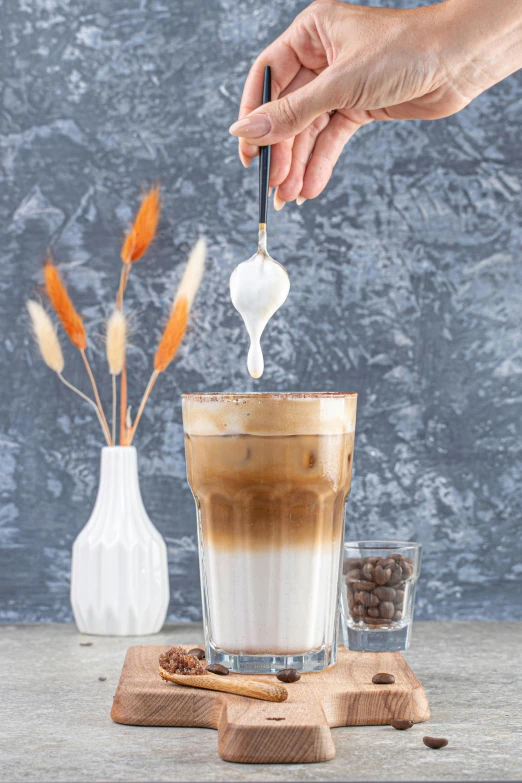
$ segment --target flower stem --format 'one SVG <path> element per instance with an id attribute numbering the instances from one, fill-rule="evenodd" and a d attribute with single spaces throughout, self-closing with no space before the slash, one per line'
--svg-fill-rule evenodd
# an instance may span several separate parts
<path id="1" fill-rule="evenodd" d="M 116 377 L 113 373 L 111 376 L 112 382 L 112 440 L 114 445 L 116 442 L 116 428 L 117 406 L 117 390 Z"/>
<path id="2" fill-rule="evenodd" d="M 89 403 L 94 409 L 96 413 L 101 426 L 105 436 L 108 447 L 113 445 L 106 429 L 98 408 L 95 402 L 89 397 L 82 392 L 76 387 L 64 378 L 61 373 L 57 372 L 57 375 L 63 384 L 67 387 L 73 391 L 83 399 Z"/>
<path id="3" fill-rule="evenodd" d="M 120 445 L 127 445 L 128 434 L 126 424 L 127 400 L 127 380 L 126 361 L 122 367 L 120 386 Z M 116 307 L 123 310 L 123 304 L 124 296 L 130 274 L 131 264 L 122 264 L 120 276 L 120 281 L 116 299 Z"/>
<path id="4" fill-rule="evenodd" d="M 111 435 L 103 409 L 94 376 L 84 349 L 80 351 L 93 389 L 95 400 L 97 405 L 104 430 L 109 445 L 112 445 Z"/>
<path id="5" fill-rule="evenodd" d="M 154 386 L 159 375 L 159 371 L 154 370 L 149 381 L 140 404 L 135 420 L 134 424 L 131 430 L 128 445 L 130 446 L 134 437 L 135 433 L 143 412 L 146 404 Z"/>

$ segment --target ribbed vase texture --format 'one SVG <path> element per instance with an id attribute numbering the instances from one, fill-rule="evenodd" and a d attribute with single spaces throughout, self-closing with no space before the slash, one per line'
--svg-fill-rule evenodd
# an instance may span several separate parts
<path id="1" fill-rule="evenodd" d="M 136 449 L 132 447 L 107 447 L 102 450 L 100 483 L 96 503 L 90 519 L 73 544 L 71 584 L 71 603 L 77 627 L 81 633 L 104 635 L 144 635 L 160 632 L 165 620 L 169 601 L 169 585 L 166 543 L 149 518 L 143 504 L 139 486 Z"/>

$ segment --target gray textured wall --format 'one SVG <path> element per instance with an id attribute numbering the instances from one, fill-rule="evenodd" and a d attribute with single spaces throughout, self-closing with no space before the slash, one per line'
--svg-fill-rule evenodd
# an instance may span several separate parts
<path id="1" fill-rule="evenodd" d="M 71 543 L 88 518 L 95 497 L 101 439 L 94 416 L 40 363 L 28 335 L 23 301 L 41 284 L 41 265 L 47 246 L 52 247 L 95 343 L 94 363 L 109 401 L 100 335 L 117 284 L 121 236 L 135 209 L 140 183 L 164 182 L 164 213 L 154 250 L 134 270 L 128 300 L 136 319 L 130 366 L 130 398 L 136 404 L 151 367 L 151 352 L 188 248 L 202 230 L 211 244 L 208 270 L 179 359 L 157 385 L 139 437 L 142 489 L 149 514 L 168 541 L 172 593 L 170 619 L 200 618 L 195 516 L 185 477 L 179 397 L 181 390 L 356 390 L 360 395 L 354 486 L 347 519 L 351 536 L 398 536 L 422 541 L 426 547 L 418 616 L 425 618 L 522 618 L 521 463 L 521 243 L 522 237 L 520 124 L 522 79 L 516 75 L 478 99 L 460 115 L 437 123 L 373 124 L 359 133 L 347 149 L 327 191 L 317 201 L 271 214 L 270 249 L 287 266 L 292 280 L 291 298 L 268 329 L 266 373 L 257 384 L 246 375 L 246 335 L 228 300 L 227 280 L 235 264 L 250 255 L 255 245 L 257 170 L 243 171 L 227 129 L 236 112 L 243 80 L 253 56 L 288 24 L 304 3 L 291 0 L 0 0 L 2 102 L 0 210 L 3 236 L 0 248 L 1 357 L 0 482 L 0 618 L 4 620 L 70 620 L 68 586 Z M 87 389 L 80 358 L 66 345 L 67 375 Z"/>

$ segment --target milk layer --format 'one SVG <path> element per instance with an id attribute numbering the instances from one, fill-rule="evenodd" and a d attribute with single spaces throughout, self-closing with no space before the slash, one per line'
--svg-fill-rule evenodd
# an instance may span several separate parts
<path id="1" fill-rule="evenodd" d="M 325 644 L 330 645 L 333 640 L 340 567 L 340 546 L 333 543 L 319 547 L 286 547 L 278 549 L 226 551 L 212 546 L 205 546 L 206 591 L 211 621 L 211 639 L 213 646 L 230 653 L 243 654 L 297 654 L 319 649 Z"/>

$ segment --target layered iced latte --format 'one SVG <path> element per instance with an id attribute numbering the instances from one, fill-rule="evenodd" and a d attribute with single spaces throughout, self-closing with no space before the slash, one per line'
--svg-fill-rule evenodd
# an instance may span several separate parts
<path id="1" fill-rule="evenodd" d="M 290 666 L 305 671 L 320 670 L 336 661 L 336 628 L 344 521 L 344 508 L 351 482 L 356 406 L 356 394 L 195 394 L 182 397 L 188 477 L 197 507 L 207 658 L 212 662 L 220 662 L 237 671 L 271 672 Z"/>

